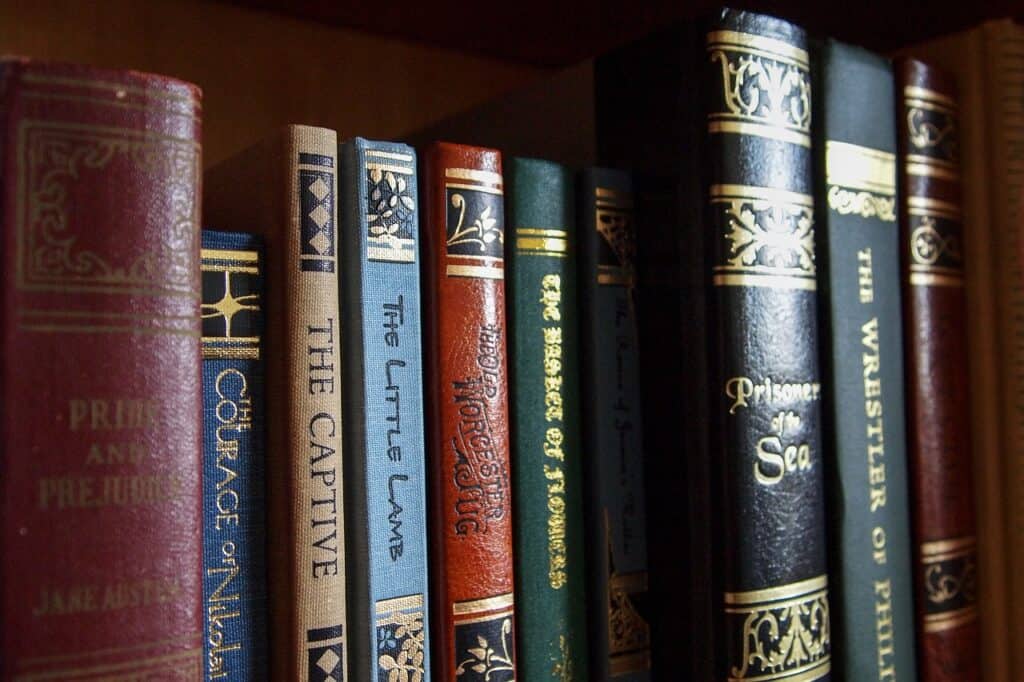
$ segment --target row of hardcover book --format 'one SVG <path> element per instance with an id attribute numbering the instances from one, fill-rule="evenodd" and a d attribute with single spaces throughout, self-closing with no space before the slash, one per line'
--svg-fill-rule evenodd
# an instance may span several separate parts
<path id="1" fill-rule="evenodd" d="M 459 144 L 434 143 L 419 158 L 409 145 L 353 139 L 343 143 L 328 129 L 293 125 L 207 172 L 200 184 L 199 91 L 161 76 L 19 60 L 0 63 L 4 245 L 3 427 L 0 679 L 87 679 L 125 674 L 216 680 L 650 680 L 980 679 L 977 558 L 971 485 L 957 95 L 946 75 L 914 59 L 897 63 L 830 40 L 812 51 L 801 28 L 761 14 L 726 10 L 604 55 L 596 62 L 598 145 L 610 169 L 582 170 Z"/>

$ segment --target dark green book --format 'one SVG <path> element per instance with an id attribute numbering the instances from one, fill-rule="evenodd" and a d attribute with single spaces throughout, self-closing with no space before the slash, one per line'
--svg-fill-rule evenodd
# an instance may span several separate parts
<path id="1" fill-rule="evenodd" d="M 519 675 L 526 680 L 588 681 L 585 608 L 581 449 L 579 433 L 579 402 L 574 189 L 572 172 L 560 165 L 542 160 L 513 158 L 507 169 L 509 239 L 505 243 L 509 325 L 513 479 L 515 506 L 515 578 Z"/>
<path id="2" fill-rule="evenodd" d="M 828 40 L 820 47 L 815 96 L 816 199 L 819 248 L 819 314 L 826 385 L 824 410 L 828 477 L 829 558 L 833 595 L 832 625 L 837 679 L 854 680 L 916 680 L 907 471 L 896 180 L 896 134 L 893 71 L 887 59 L 859 48 Z"/>
<path id="3" fill-rule="evenodd" d="M 581 348 L 582 430 L 585 453 L 586 515 L 590 666 L 590 681 L 648 682 L 651 678 L 647 540 L 642 427 L 635 291 L 635 229 L 631 175 L 615 170 L 596 168 L 583 171 L 577 189 L 579 212 L 579 273 Z"/>

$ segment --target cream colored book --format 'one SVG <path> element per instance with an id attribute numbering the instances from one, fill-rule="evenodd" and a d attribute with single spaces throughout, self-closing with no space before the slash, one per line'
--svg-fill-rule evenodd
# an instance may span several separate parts
<path id="1" fill-rule="evenodd" d="M 334 130 L 291 125 L 269 139 L 208 171 L 205 180 L 205 224 L 220 230 L 257 232 L 264 237 L 266 254 L 267 330 L 266 356 L 268 545 L 271 657 L 271 680 L 347 679 L 344 513 L 343 509 L 339 291 L 339 269 L 337 235 L 337 139 Z"/>

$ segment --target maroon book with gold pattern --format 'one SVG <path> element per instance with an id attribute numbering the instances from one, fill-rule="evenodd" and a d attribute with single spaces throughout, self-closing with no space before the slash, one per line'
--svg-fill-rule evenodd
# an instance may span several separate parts
<path id="1" fill-rule="evenodd" d="M 2 395 L 0 441 L 0 680 L 201 679 L 201 418 L 199 300 L 200 92 L 190 84 L 154 75 L 9 59 L 0 61 L 3 253 Z"/>
<path id="2" fill-rule="evenodd" d="M 504 234 L 503 183 L 500 154 L 494 150 L 440 143 L 428 148 L 421 188 L 425 199 L 424 260 L 426 399 L 433 494 L 431 559 L 434 656 L 436 679 L 451 682 L 505 682 L 515 680 L 512 518 L 510 483 L 503 248 Z"/>
<path id="3" fill-rule="evenodd" d="M 900 222 L 904 298 L 908 444 L 914 524 L 914 577 L 916 597 L 919 674 L 921 682 L 971 682 L 980 679 L 975 523 L 972 487 L 972 462 L 968 402 L 968 367 L 958 137 L 958 109 L 952 81 L 946 74 L 919 61 L 905 58 L 896 64 L 899 164 L 902 182 Z"/>

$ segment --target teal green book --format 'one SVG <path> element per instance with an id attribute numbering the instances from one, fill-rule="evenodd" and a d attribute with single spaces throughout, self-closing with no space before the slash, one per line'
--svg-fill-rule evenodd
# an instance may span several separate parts
<path id="1" fill-rule="evenodd" d="M 826 427 L 830 578 L 832 585 L 833 670 L 841 680 L 916 680 L 913 595 L 900 282 L 900 246 L 897 216 L 895 84 L 889 60 L 865 50 L 829 40 L 818 50 L 818 82 L 815 89 L 816 200 L 820 271 L 819 316 L 827 387 L 824 409 Z"/>
<path id="2" fill-rule="evenodd" d="M 544 160 L 513 158 L 505 174 L 509 185 L 507 224 L 513 237 L 505 242 L 509 322 L 512 456 L 515 521 L 515 579 L 519 672 L 523 680 L 588 681 L 585 613 L 582 452 L 579 431 L 579 358 L 575 245 L 574 184 L 571 170 Z"/>

